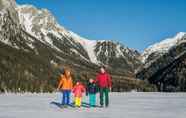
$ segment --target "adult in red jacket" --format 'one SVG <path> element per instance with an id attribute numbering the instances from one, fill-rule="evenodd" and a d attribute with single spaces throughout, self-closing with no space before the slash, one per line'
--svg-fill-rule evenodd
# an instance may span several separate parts
<path id="1" fill-rule="evenodd" d="M 110 75 L 106 72 L 105 67 L 101 67 L 100 70 L 100 71 L 97 76 L 96 79 L 97 80 L 95 80 L 99 87 L 100 93 L 100 104 L 102 108 L 104 105 L 104 96 L 105 98 L 105 106 L 108 107 L 109 103 L 109 91 L 111 91 L 112 84 Z"/>

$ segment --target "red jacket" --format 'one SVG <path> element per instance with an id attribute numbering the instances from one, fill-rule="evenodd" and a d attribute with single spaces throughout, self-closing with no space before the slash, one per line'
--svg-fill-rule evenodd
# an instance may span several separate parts
<path id="1" fill-rule="evenodd" d="M 74 93 L 74 97 L 82 97 L 84 92 L 86 92 L 86 91 L 85 87 L 81 84 L 77 85 L 75 85 L 72 91 Z"/>
<path id="2" fill-rule="evenodd" d="M 106 73 L 99 73 L 97 76 L 95 81 L 97 82 L 100 88 L 110 88 L 112 85 L 111 78 L 109 74 L 105 72 Z"/>

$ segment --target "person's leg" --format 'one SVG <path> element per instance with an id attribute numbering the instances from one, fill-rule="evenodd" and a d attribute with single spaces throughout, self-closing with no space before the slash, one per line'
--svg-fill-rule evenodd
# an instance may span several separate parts
<path id="1" fill-rule="evenodd" d="M 76 96 L 75 98 L 75 106 L 79 105 L 78 104 L 78 100 Z"/>
<path id="2" fill-rule="evenodd" d="M 93 105 L 94 100 L 93 102 L 94 97 L 93 99 L 93 94 L 89 94 L 89 103 L 91 108 L 94 104 Z"/>
<path id="3" fill-rule="evenodd" d="M 91 107 L 91 101 L 92 97 L 90 93 L 89 94 L 89 104 Z"/>
<path id="4" fill-rule="evenodd" d="M 108 107 L 109 105 L 109 89 L 107 88 L 105 88 L 105 93 L 104 91 L 105 95 L 105 106 Z"/>
<path id="5" fill-rule="evenodd" d="M 79 97 L 75 97 L 75 105 L 76 107 L 80 107 L 81 105 L 81 98 Z"/>
<path id="6" fill-rule="evenodd" d="M 70 97 L 71 91 L 69 89 L 67 92 L 67 100 L 66 104 L 69 105 L 70 105 Z"/>
<path id="7" fill-rule="evenodd" d="M 96 94 L 92 94 L 92 106 L 95 107 L 96 105 Z"/>
<path id="8" fill-rule="evenodd" d="M 77 100 L 75 100 L 76 104 L 76 105 L 74 106 L 79 107 L 79 97 L 74 98 Z"/>
<path id="9" fill-rule="evenodd" d="M 100 88 L 100 105 L 103 106 L 104 105 L 103 101 L 104 99 L 104 95 L 103 88 Z"/>
<path id="10" fill-rule="evenodd" d="M 81 106 L 82 98 L 83 97 L 79 97 L 78 100 L 78 106 L 80 107 Z"/>
<path id="11" fill-rule="evenodd" d="M 62 91 L 63 95 L 62 104 L 65 105 L 66 103 L 66 91 L 64 90 Z"/>

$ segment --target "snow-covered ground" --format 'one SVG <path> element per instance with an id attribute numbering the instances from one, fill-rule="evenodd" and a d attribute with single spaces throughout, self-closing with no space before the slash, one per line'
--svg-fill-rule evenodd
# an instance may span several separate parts
<path id="1" fill-rule="evenodd" d="M 110 99 L 111 103 L 109 108 L 90 108 L 92 109 L 84 108 L 76 108 L 60 109 L 54 105 L 51 105 L 50 102 L 55 101 L 57 102 L 60 101 L 60 93 L 46 94 L 30 94 L 4 94 L 0 95 L 0 118 L 185 118 L 186 114 L 186 93 L 112 93 Z M 87 102 L 87 98 L 84 98 L 83 102 Z"/>

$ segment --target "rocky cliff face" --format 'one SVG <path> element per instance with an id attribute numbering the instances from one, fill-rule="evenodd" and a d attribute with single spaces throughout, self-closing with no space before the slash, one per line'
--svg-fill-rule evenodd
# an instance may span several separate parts
<path id="1" fill-rule="evenodd" d="M 97 42 L 95 50 L 97 58 L 97 59 L 105 65 L 112 67 L 121 72 L 125 69 L 129 72 L 134 72 L 135 69 L 141 65 L 141 62 L 139 61 L 140 55 L 136 50 L 129 49 L 128 47 L 125 47 L 118 43 L 114 43 L 111 41 L 100 41 L 98 42 Z M 117 68 L 120 67 L 122 68 Z"/>

